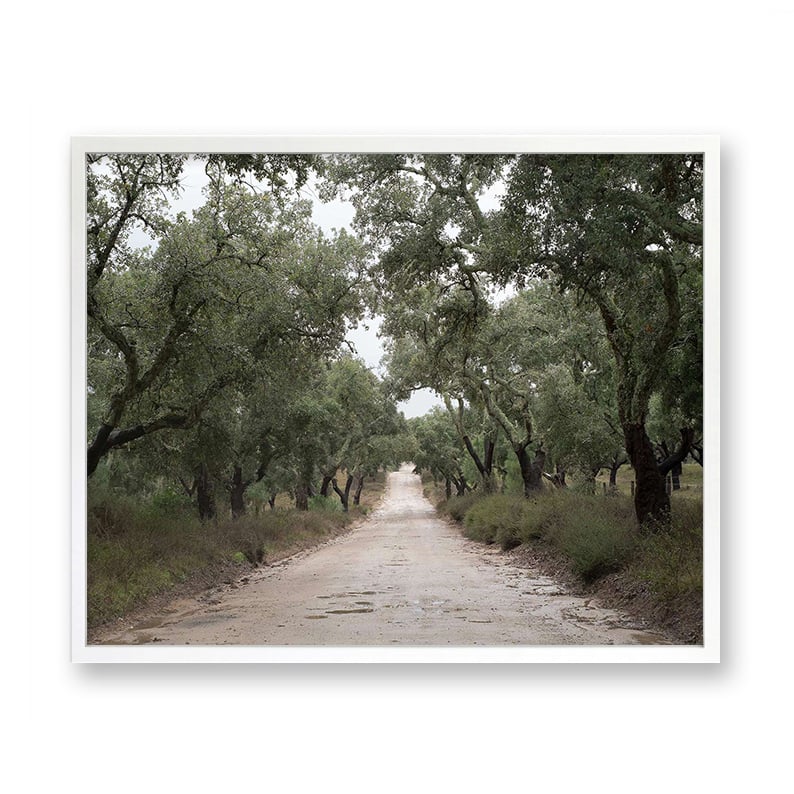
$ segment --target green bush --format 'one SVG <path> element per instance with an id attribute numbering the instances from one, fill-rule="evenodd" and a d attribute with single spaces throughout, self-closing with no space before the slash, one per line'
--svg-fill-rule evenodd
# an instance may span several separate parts
<path id="1" fill-rule="evenodd" d="M 632 567 L 633 575 L 647 584 L 663 601 L 670 602 L 683 597 L 701 598 L 703 581 L 703 517 L 701 500 L 683 499 L 672 502 L 672 525 L 669 529 L 649 533 L 640 540 L 637 557 Z"/>
<path id="2" fill-rule="evenodd" d="M 174 515 L 189 511 L 192 506 L 191 501 L 185 493 L 171 488 L 165 488 L 155 492 L 152 496 L 152 505 L 155 510 L 160 513 L 170 515 Z"/>
<path id="3" fill-rule="evenodd" d="M 343 512 L 343 508 L 340 500 L 335 496 L 325 496 L 317 495 L 309 498 L 309 510 L 312 511 L 337 512 Z M 351 503 L 352 501 L 352 493 L 351 495 Z"/>
<path id="4" fill-rule="evenodd" d="M 629 559 L 635 547 L 636 533 L 632 524 L 623 524 L 606 515 L 588 515 L 576 514 L 559 529 L 554 544 L 571 560 L 573 571 L 588 583 L 608 574 L 620 570 Z"/>
<path id="5" fill-rule="evenodd" d="M 524 544 L 539 542 L 562 553 L 570 562 L 572 571 L 588 583 L 615 571 L 627 571 L 634 580 L 643 582 L 660 598 L 668 601 L 678 598 L 699 597 L 702 592 L 702 501 L 693 498 L 673 500 L 671 526 L 644 533 L 638 531 L 632 500 L 626 496 L 593 494 L 568 490 L 544 491 L 531 499 L 513 494 L 501 494 L 484 497 L 472 495 L 450 499 L 445 511 L 464 524 L 464 536 L 477 541 L 497 545 L 506 550 Z"/>
<path id="6" fill-rule="evenodd" d="M 473 502 L 464 517 L 464 535 L 470 539 L 491 544 L 498 543 L 504 551 L 521 544 L 520 534 L 525 517 L 525 500 L 521 497 L 500 494 L 482 498 Z"/>
<path id="7" fill-rule="evenodd" d="M 439 506 L 439 510 L 446 513 L 456 521 L 462 522 L 469 509 L 478 501 L 483 498 L 483 494 L 473 491 L 461 496 L 454 496 Z"/>
<path id="8" fill-rule="evenodd" d="M 612 499 L 566 491 L 547 492 L 529 499 L 513 494 L 492 495 L 473 502 L 465 513 L 464 534 L 471 539 L 487 543 L 497 543 L 504 550 L 535 541 L 541 541 L 560 551 L 570 559 L 573 570 L 585 580 L 590 581 L 622 567 L 630 557 L 637 541 L 632 506 L 628 500 Z"/>

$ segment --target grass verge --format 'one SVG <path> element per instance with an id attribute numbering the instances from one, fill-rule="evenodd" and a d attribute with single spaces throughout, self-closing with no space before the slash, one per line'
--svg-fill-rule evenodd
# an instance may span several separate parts
<path id="1" fill-rule="evenodd" d="M 188 505 L 154 499 L 143 501 L 101 490 L 89 496 L 87 528 L 87 625 L 90 630 L 144 607 L 159 597 L 195 592 L 242 575 L 256 565 L 273 563 L 344 533 L 379 500 L 385 488 L 385 472 L 376 477 L 368 479 L 361 505 L 344 514 L 329 498 L 327 503 L 315 503 L 309 511 L 281 509 L 245 515 L 236 520 L 224 519 L 208 522 L 200 522 Z"/>
<path id="2" fill-rule="evenodd" d="M 520 550 L 517 556 L 562 578 L 575 589 L 597 595 L 607 605 L 621 608 L 672 634 L 681 643 L 702 644 L 702 502 L 691 498 L 672 499 L 672 523 L 670 528 L 653 533 L 641 533 L 637 528 L 631 498 L 619 495 L 590 495 L 564 490 L 549 490 L 532 499 L 510 494 L 456 497 L 439 504 L 439 510 L 460 523 L 464 536 L 479 542 L 498 545 L 503 551 Z"/>

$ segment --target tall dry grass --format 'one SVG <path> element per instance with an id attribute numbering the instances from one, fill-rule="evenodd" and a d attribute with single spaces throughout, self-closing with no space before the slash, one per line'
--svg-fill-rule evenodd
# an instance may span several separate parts
<path id="1" fill-rule="evenodd" d="M 504 551 L 525 544 L 537 544 L 556 551 L 568 560 L 571 571 L 586 583 L 592 583 L 608 574 L 620 571 L 633 580 L 646 586 L 661 601 L 671 603 L 682 598 L 702 598 L 703 534 L 702 502 L 688 494 L 686 498 L 673 498 L 671 524 L 656 531 L 640 531 L 637 526 L 632 500 L 621 494 L 587 494 L 570 490 L 548 490 L 531 499 L 511 494 L 455 497 L 440 505 L 440 509 L 462 524 L 464 536 L 480 542 L 499 545 Z"/>
<path id="2" fill-rule="evenodd" d="M 89 490 L 87 518 L 87 621 L 90 628 L 121 616 L 143 605 L 150 599 L 213 569 L 228 577 L 230 565 L 243 572 L 247 566 L 271 562 L 322 542 L 340 533 L 365 514 L 384 492 L 385 474 L 368 481 L 368 491 L 361 507 L 352 507 L 348 513 L 342 512 L 332 499 L 313 502 L 311 510 L 269 509 L 234 520 L 227 518 L 204 522 L 199 520 L 194 507 L 180 494 L 160 492 L 146 498 L 129 496 L 100 485 Z"/>

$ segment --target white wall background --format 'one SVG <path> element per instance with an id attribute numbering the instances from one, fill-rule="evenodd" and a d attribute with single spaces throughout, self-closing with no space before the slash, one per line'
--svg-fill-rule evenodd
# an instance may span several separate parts
<path id="1" fill-rule="evenodd" d="M 5 410 L 3 444 L 4 757 L 4 775 L 14 792 L 74 790 L 92 792 L 278 790 L 365 792 L 514 790 L 688 792 L 725 789 L 769 791 L 786 784 L 792 698 L 789 676 L 792 522 L 783 498 L 790 480 L 789 371 L 791 255 L 786 242 L 792 208 L 791 91 L 793 10 L 784 0 L 759 0 L 745 9 L 679 0 L 647 5 L 629 1 L 477 4 L 407 2 L 386 5 L 360 2 L 198 5 L 184 2 L 27 4 L 6 8 L 2 57 L 4 114 L 2 330 Z M 77 666 L 69 662 L 70 576 L 69 389 L 69 137 L 76 134 L 716 133 L 722 135 L 722 584 L 722 665 L 520 666 L 479 667 Z"/>

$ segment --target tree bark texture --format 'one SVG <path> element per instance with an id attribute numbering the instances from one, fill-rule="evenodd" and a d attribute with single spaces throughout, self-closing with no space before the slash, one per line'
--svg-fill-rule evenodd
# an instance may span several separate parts
<path id="1" fill-rule="evenodd" d="M 354 505 L 358 506 L 360 503 L 361 496 L 364 486 L 365 481 L 365 477 L 363 474 L 358 477 L 356 488 L 354 492 Z"/>
<path id="2" fill-rule="evenodd" d="M 202 521 L 210 520 L 214 518 L 216 514 L 216 509 L 213 484 L 207 466 L 202 462 L 197 471 L 195 483 L 199 516 Z"/>
<path id="3" fill-rule="evenodd" d="M 241 465 L 234 465 L 233 474 L 230 489 L 230 498 L 232 517 L 236 519 L 244 515 L 246 511 L 246 508 L 244 495 L 249 483 L 243 480 Z"/>
<path id="4" fill-rule="evenodd" d="M 336 494 L 339 496 L 344 512 L 348 512 L 349 506 L 349 497 L 354 478 L 352 475 L 348 474 L 345 486 L 344 491 L 339 488 L 337 480 L 334 478 L 332 481 L 333 488 Z"/>
<path id="5" fill-rule="evenodd" d="M 320 496 L 327 497 L 329 494 L 329 490 L 333 477 L 332 475 L 323 475 L 320 491 Z"/>
<path id="6" fill-rule="evenodd" d="M 484 462 L 479 456 L 470 439 L 467 434 L 463 434 L 462 439 L 466 448 L 476 467 L 481 477 L 485 493 L 494 493 L 495 487 L 492 470 L 493 462 L 493 453 L 495 444 L 490 439 L 486 438 L 485 443 L 485 458 Z"/>
<path id="7" fill-rule="evenodd" d="M 308 511 L 308 489 L 305 482 L 300 481 L 296 486 L 295 491 L 295 499 L 296 509 L 303 511 Z"/>
<path id="8" fill-rule="evenodd" d="M 670 516 L 670 502 L 665 485 L 665 474 L 661 472 L 657 464 L 653 446 L 648 437 L 643 423 L 627 424 L 624 429 L 627 452 L 635 475 L 636 484 L 634 499 L 636 516 L 640 525 L 647 525 L 650 521 L 662 525 L 669 524 Z"/>
<path id="9" fill-rule="evenodd" d="M 514 446 L 514 451 L 517 457 L 522 475 L 524 494 L 527 497 L 534 495 L 543 488 L 542 480 L 543 476 L 543 468 L 545 461 L 546 453 L 540 449 L 537 450 L 534 459 L 531 459 L 527 451 L 527 445 L 523 444 Z"/>

